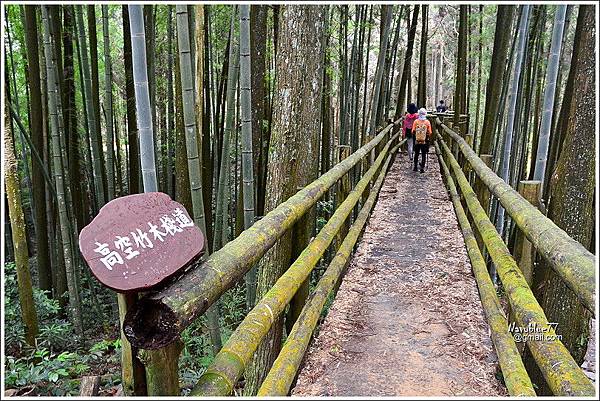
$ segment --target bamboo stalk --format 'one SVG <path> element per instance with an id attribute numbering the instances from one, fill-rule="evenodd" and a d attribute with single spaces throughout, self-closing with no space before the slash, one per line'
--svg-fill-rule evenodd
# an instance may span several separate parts
<path id="1" fill-rule="evenodd" d="M 259 344 L 268 332 L 271 326 L 283 311 L 298 289 L 308 276 L 329 246 L 365 190 L 368 186 L 386 157 L 391 141 L 389 141 L 373 165 L 366 173 L 346 199 L 338 208 L 319 233 L 275 284 L 248 314 L 232 335 L 219 354 L 201 377 L 190 394 L 194 396 L 219 395 L 227 395 L 232 393 L 235 384 L 243 374 Z"/>
<path id="2" fill-rule="evenodd" d="M 154 150 L 154 141 L 152 115 L 146 61 L 146 46 L 143 11 L 141 5 L 128 5 L 131 35 L 132 50 L 133 75 L 135 90 L 135 98 L 137 123 L 139 136 L 139 145 L 141 168 L 144 188 L 144 192 L 154 192 L 158 191 L 157 184 Z"/>
<path id="3" fill-rule="evenodd" d="M 105 109 L 106 115 L 107 149 L 106 157 L 107 169 L 107 192 L 109 201 L 115 198 L 115 194 L 114 158 L 114 152 L 113 148 L 114 144 L 113 125 L 113 109 L 112 86 L 112 72 L 110 50 L 109 30 L 108 21 L 108 6 L 104 4 L 101 7 L 103 26 L 104 48 L 105 78 Z"/>
<path id="4" fill-rule="evenodd" d="M 56 73 L 56 68 L 54 61 L 48 16 L 48 6 L 42 6 L 43 35 L 46 64 L 46 73 L 48 92 L 48 116 L 50 124 L 53 166 L 58 203 L 58 210 L 67 283 L 69 294 L 69 307 L 74 326 L 77 334 L 83 334 L 83 327 L 81 313 L 81 307 L 77 283 L 74 255 L 69 226 L 70 222 L 66 205 L 67 199 L 65 187 L 62 155 L 60 141 L 58 105 L 59 101 Z"/>
<path id="5" fill-rule="evenodd" d="M 87 116 L 87 124 L 91 140 L 93 159 L 93 166 L 92 170 L 93 176 L 94 186 L 98 209 L 105 204 L 104 191 L 104 187 L 102 177 L 102 162 L 100 154 L 101 150 L 101 146 L 98 141 L 96 121 L 94 113 L 94 108 L 92 96 L 91 80 L 88 53 L 87 43 L 86 39 L 82 13 L 82 6 L 76 6 L 76 16 L 79 33 L 79 45 L 81 56 L 81 71 L 83 79 L 85 96 L 85 108 Z"/>
<path id="6" fill-rule="evenodd" d="M 158 292 L 150 294 L 140 300 L 135 309 L 128 314 L 125 320 L 125 330 L 130 341 L 141 348 L 158 348 L 166 345 L 175 340 L 182 331 L 196 318 L 206 311 L 223 293 L 237 282 L 295 222 L 299 220 L 327 191 L 338 180 L 360 161 L 380 142 L 388 135 L 394 124 L 390 124 L 370 142 L 274 209 L 235 239 L 213 254 L 202 263 L 196 263 L 196 267 L 201 266 L 203 268 L 192 268 L 183 279 L 170 284 Z"/>
<path id="7" fill-rule="evenodd" d="M 255 215 L 255 196 L 253 162 L 252 123 L 251 75 L 250 38 L 250 5 L 240 5 L 240 78 L 241 124 L 242 136 L 241 140 L 242 152 L 243 209 L 244 229 L 248 229 L 254 223 Z M 256 289 L 257 273 L 256 265 L 250 269 L 246 276 L 246 299 L 247 309 L 249 310 L 254 306 Z"/>
<path id="8" fill-rule="evenodd" d="M 455 141 L 475 172 L 486 186 L 499 200 L 518 226 L 532 243 L 539 254 L 545 259 L 572 290 L 576 293 L 588 310 L 595 314 L 595 293 L 596 287 L 595 256 L 579 243 L 573 239 L 522 197 L 480 160 L 474 152 L 458 134 L 442 124 L 442 129 Z"/>
<path id="9" fill-rule="evenodd" d="M 461 229 L 475 278 L 477 283 L 482 304 L 490 329 L 494 345 L 507 389 L 511 396 L 536 396 L 535 392 L 514 340 L 508 329 L 508 323 L 501 306 L 494 286 L 488 273 L 486 263 L 481 252 L 465 211 L 461 203 L 461 199 L 449 170 L 442 157 L 442 153 L 437 143 L 435 143 L 436 151 L 439 156 L 439 160 Z"/>
<path id="10" fill-rule="evenodd" d="M 197 134 L 194 93 L 191 52 L 187 5 L 176 5 L 177 35 L 181 73 L 180 76 L 182 92 L 187 157 L 194 221 L 207 239 L 207 230 L 204 212 L 204 202 L 202 188 L 202 181 L 200 153 L 197 141 Z M 211 308 L 207 316 L 209 320 L 211 341 L 214 355 L 221 349 L 221 336 L 218 323 L 218 312 L 217 308 Z M 206 251 L 204 257 L 209 256 Z"/>
<path id="11" fill-rule="evenodd" d="M 487 249 L 496 266 L 516 321 L 523 328 L 532 327 L 541 329 L 546 338 L 539 340 L 528 340 L 527 344 L 548 385 L 555 395 L 566 396 L 589 396 L 595 394 L 595 388 L 564 346 L 556 336 L 554 329 L 549 323 L 547 317 L 531 291 L 524 277 L 501 237 L 479 203 L 477 197 L 445 142 L 439 139 L 456 178 L 469 210 L 483 239 Z"/>

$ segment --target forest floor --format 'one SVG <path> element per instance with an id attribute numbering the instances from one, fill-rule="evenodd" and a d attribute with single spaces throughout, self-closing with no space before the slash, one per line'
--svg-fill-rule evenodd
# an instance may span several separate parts
<path id="1" fill-rule="evenodd" d="M 470 264 L 452 204 L 443 184 L 435 154 L 430 153 L 427 171 L 422 174 L 412 171 L 406 153 L 399 153 L 386 178 L 374 210 L 335 299 L 306 358 L 292 395 L 345 396 L 490 396 L 507 395 L 505 387 L 497 377 L 497 361 Z"/>

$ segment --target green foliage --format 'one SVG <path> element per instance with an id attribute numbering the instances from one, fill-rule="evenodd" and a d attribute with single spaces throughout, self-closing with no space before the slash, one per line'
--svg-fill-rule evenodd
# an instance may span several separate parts
<path id="1" fill-rule="evenodd" d="M 34 348 L 28 346 L 25 341 L 23 325 L 21 321 L 16 276 L 16 268 L 14 263 L 6 263 L 4 267 L 5 277 L 5 289 L 4 308 L 6 321 L 11 323 L 5 326 L 6 359 L 4 384 L 8 388 L 34 386 L 37 394 L 59 396 L 79 394 L 79 380 L 75 380 L 87 373 L 93 364 L 119 364 L 120 358 L 121 340 L 103 340 L 95 344 L 88 350 L 83 349 L 77 341 L 72 325 L 61 316 L 61 308 L 58 300 L 49 298 L 48 292 L 34 288 L 34 299 L 40 325 L 40 331 Z M 117 371 L 112 382 L 120 380 L 120 372 Z"/>

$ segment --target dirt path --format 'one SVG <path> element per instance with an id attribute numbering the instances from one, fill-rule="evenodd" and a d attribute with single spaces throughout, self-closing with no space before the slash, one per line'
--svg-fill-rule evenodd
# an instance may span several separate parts
<path id="1" fill-rule="evenodd" d="M 307 356 L 292 395 L 367 396 L 399 396 L 436 395 L 489 396 L 506 395 L 506 390 L 495 376 L 497 363 L 474 279 L 451 202 L 444 187 L 435 155 L 430 153 L 428 171 L 422 174 L 410 170 L 406 154 L 399 154 L 387 176 L 371 218 L 335 300 Z"/>

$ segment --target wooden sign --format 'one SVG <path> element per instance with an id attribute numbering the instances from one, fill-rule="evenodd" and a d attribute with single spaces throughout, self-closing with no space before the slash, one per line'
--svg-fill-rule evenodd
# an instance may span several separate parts
<path id="1" fill-rule="evenodd" d="M 101 283 L 116 291 L 123 292 L 148 289 L 185 267 L 202 253 L 206 241 L 200 229 L 196 226 L 183 206 L 164 193 L 152 192 L 126 196 L 115 199 L 103 206 L 98 214 L 89 225 L 83 228 L 79 236 L 79 247 L 84 259 L 93 273 Z"/>

